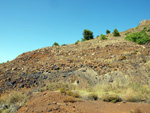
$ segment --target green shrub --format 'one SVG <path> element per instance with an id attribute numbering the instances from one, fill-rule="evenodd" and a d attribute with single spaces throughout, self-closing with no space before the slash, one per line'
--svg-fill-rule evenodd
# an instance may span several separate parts
<path id="1" fill-rule="evenodd" d="M 82 38 L 81 42 L 88 41 L 86 39 Z"/>
<path id="2" fill-rule="evenodd" d="M 93 32 L 89 30 L 85 29 L 83 32 L 83 36 L 85 40 L 88 40 L 93 39 Z"/>
<path id="3" fill-rule="evenodd" d="M 77 44 L 81 41 L 78 40 L 74 43 Z"/>
<path id="4" fill-rule="evenodd" d="M 54 46 L 58 46 L 60 45 L 56 42 L 52 45 Z"/>
<path id="5" fill-rule="evenodd" d="M 96 38 L 100 37 L 101 36 L 97 35 Z"/>
<path id="6" fill-rule="evenodd" d="M 150 32 L 150 29 L 148 29 L 147 32 Z"/>
<path id="7" fill-rule="evenodd" d="M 106 30 L 106 34 L 109 34 L 111 32 L 108 30 Z"/>
<path id="8" fill-rule="evenodd" d="M 148 27 L 144 27 L 143 30 L 146 30 L 147 28 Z"/>
<path id="9" fill-rule="evenodd" d="M 113 31 L 114 36 L 120 36 L 120 34 L 118 30 L 116 29 L 114 29 L 114 33 Z"/>
<path id="10" fill-rule="evenodd" d="M 140 31 L 142 32 L 137 32 L 129 35 L 125 38 L 126 40 L 134 42 L 140 44 L 144 44 L 150 41 L 150 39 L 148 35 L 145 31 Z"/>
<path id="11" fill-rule="evenodd" d="M 126 34 L 125 32 L 125 35 L 129 35 L 130 33 L 131 32 L 127 32 Z"/>
<path id="12" fill-rule="evenodd" d="M 101 34 L 101 40 L 107 40 L 108 38 L 107 39 L 106 35 Z"/>
<path id="13" fill-rule="evenodd" d="M 90 100 L 98 100 L 98 98 L 97 94 L 96 94 L 92 93 L 94 94 L 89 94 L 88 97 Z"/>
<path id="14" fill-rule="evenodd" d="M 107 95 L 103 95 L 101 98 L 103 101 L 108 102 L 116 103 L 117 102 L 121 102 L 122 100 L 119 96 L 115 95 L 106 94 Z"/>
<path id="15" fill-rule="evenodd" d="M 63 44 L 60 46 L 66 46 L 68 44 Z"/>

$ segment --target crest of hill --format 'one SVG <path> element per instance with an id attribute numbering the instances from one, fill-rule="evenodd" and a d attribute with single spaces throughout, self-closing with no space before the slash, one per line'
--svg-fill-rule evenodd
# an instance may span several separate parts
<path id="1" fill-rule="evenodd" d="M 143 26 L 150 25 L 150 20 L 142 20 L 139 25 L 139 26 Z"/>
<path id="2" fill-rule="evenodd" d="M 23 73 L 30 75 L 31 74 L 40 72 L 45 73 L 52 73 L 59 74 L 59 76 L 63 76 L 63 72 L 67 72 L 76 70 L 80 69 L 84 67 L 92 69 L 96 73 L 95 75 L 100 77 L 100 80 L 109 81 L 113 81 L 109 79 L 124 81 L 139 81 L 145 83 L 149 83 L 150 79 L 149 74 L 150 76 L 150 45 L 144 44 L 146 45 L 141 45 L 125 40 L 126 34 L 131 33 L 138 32 L 144 29 L 145 25 L 147 26 L 147 29 L 150 29 L 149 20 L 144 20 L 140 22 L 139 27 L 129 29 L 120 33 L 121 37 L 116 37 L 111 33 L 106 35 L 108 38 L 108 40 L 101 40 L 100 37 L 90 40 L 84 42 L 80 42 L 77 44 L 72 44 L 64 46 L 57 46 L 47 47 L 33 51 L 27 52 L 20 55 L 15 59 L 9 62 L 0 65 L 0 80 L 2 80 L 4 85 L 8 85 L 6 83 L 7 80 L 3 80 L 8 76 L 12 79 L 7 79 L 13 82 L 16 75 L 16 78 Z M 150 32 L 146 32 L 150 35 Z"/>

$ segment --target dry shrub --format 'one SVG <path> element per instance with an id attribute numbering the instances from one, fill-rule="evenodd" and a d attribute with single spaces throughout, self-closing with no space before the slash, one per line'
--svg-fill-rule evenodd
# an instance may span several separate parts
<path id="1" fill-rule="evenodd" d="M 121 102 L 122 100 L 118 95 L 112 94 L 106 94 L 107 95 L 103 95 L 101 98 L 103 101 L 108 102 L 116 103 L 117 102 Z"/>
<path id="2" fill-rule="evenodd" d="M 64 103 L 65 102 L 75 103 L 76 101 L 76 99 L 72 98 L 71 98 L 64 99 Z"/>
<path id="3" fill-rule="evenodd" d="M 22 102 L 20 101 L 24 100 L 25 97 L 26 96 L 18 92 L 13 92 L 15 93 L 11 93 L 9 96 L 7 102 L 8 100 L 8 103 L 12 104 L 10 103 Z"/>
<path id="4" fill-rule="evenodd" d="M 136 110 L 131 110 L 130 113 L 142 113 L 140 109 L 134 109 Z"/>
<path id="5" fill-rule="evenodd" d="M 75 86 L 71 85 L 73 84 L 69 84 L 65 83 L 67 84 L 61 83 L 50 83 L 52 84 L 48 84 L 46 87 L 46 90 L 55 91 L 59 90 L 60 88 L 64 88 L 66 90 L 71 90 L 75 89 Z"/>

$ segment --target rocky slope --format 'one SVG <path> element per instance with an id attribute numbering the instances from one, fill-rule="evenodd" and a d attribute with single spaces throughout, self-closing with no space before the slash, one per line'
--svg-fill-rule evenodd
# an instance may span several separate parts
<path id="1" fill-rule="evenodd" d="M 150 35 L 149 29 L 150 29 L 150 20 L 145 20 L 141 21 L 138 27 L 129 29 L 129 30 L 122 32 L 120 37 L 114 37 L 113 34 L 107 34 L 108 40 L 100 40 L 100 37 L 87 41 L 76 44 L 72 44 L 64 46 L 59 46 L 47 47 L 33 51 L 27 52 L 20 55 L 15 59 L 9 62 L 0 65 L 0 92 L 3 93 L 7 91 L 7 89 L 21 88 L 25 87 L 29 88 L 34 87 L 41 85 L 45 85 L 46 82 L 53 82 L 64 81 L 73 83 L 78 82 L 81 86 L 85 87 L 87 85 L 103 84 L 107 84 L 111 83 L 112 84 L 118 82 L 122 84 L 126 84 L 132 82 L 132 81 L 137 82 L 144 84 L 150 84 L 150 43 L 143 45 L 139 45 L 135 43 L 127 41 L 124 39 L 127 34 L 136 32 L 144 30 Z"/>

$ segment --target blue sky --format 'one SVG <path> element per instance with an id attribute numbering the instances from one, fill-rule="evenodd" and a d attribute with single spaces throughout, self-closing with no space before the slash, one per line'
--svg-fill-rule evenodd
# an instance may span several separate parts
<path id="1" fill-rule="evenodd" d="M 30 51 L 44 47 L 51 46 L 54 42 L 58 42 L 61 46 L 61 44 L 70 44 L 75 42 L 83 37 L 82 34 L 84 29 L 88 29 L 93 31 L 95 37 L 100 34 L 104 34 L 108 28 L 112 32 L 116 27 L 119 31 L 123 31 L 138 25 L 140 21 L 146 19 L 150 19 L 150 0 L 0 0 L 0 58 L 0 62 L 5 62 L 8 60 L 12 60 L 24 52 Z"/>

